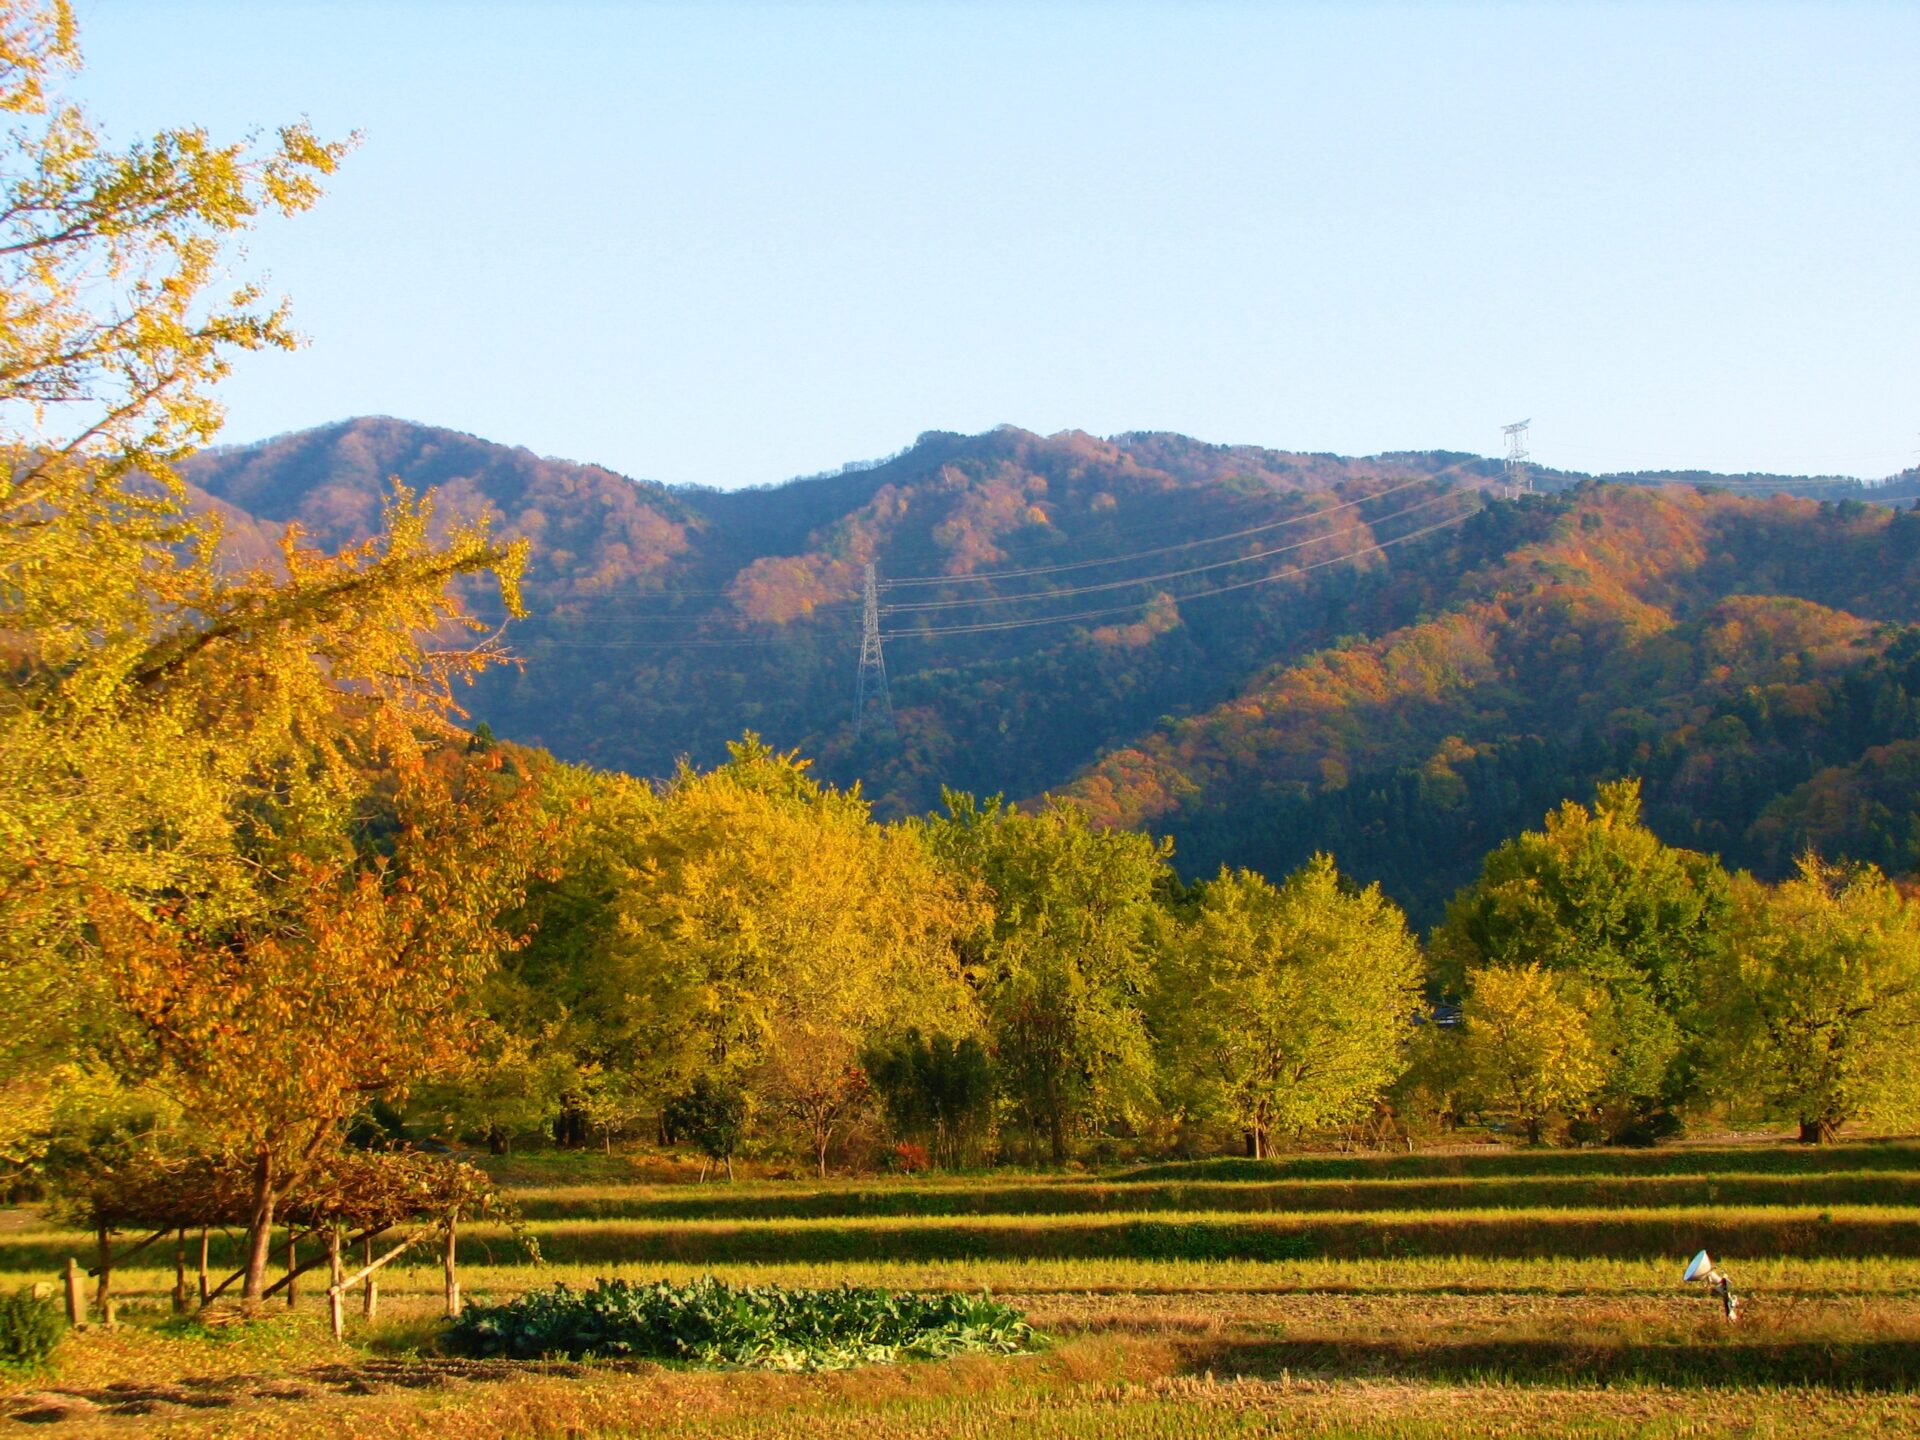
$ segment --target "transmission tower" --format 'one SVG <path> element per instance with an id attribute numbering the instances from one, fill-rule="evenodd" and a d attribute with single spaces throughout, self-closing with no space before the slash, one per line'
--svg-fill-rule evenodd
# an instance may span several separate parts
<path id="1" fill-rule="evenodd" d="M 1510 497 L 1533 493 L 1527 463 L 1530 457 L 1525 443 L 1530 419 L 1501 427 L 1509 445 L 1503 465 Z"/>
<path id="2" fill-rule="evenodd" d="M 870 696 L 878 715 L 878 721 L 888 735 L 894 734 L 894 723 L 879 624 L 878 582 L 875 566 L 870 563 L 864 566 L 862 640 L 856 688 L 856 710 L 854 724 L 854 740 L 859 741 L 866 727 Z"/>

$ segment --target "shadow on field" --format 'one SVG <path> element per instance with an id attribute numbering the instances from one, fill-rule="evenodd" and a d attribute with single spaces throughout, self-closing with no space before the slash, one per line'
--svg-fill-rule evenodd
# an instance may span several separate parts
<path id="1" fill-rule="evenodd" d="M 1722 1344 L 1627 1342 L 1604 1344 L 1533 1338 L 1434 1342 L 1300 1339 L 1208 1342 L 1181 1347 L 1190 1367 L 1218 1374 L 1268 1379 L 1285 1374 L 1332 1379 L 1390 1379 L 1461 1383 L 1500 1382 L 1549 1385 L 1657 1384 L 1678 1387 L 1814 1386 L 1878 1392 L 1909 1392 L 1920 1389 L 1920 1340 L 1726 1342 Z"/>
<path id="2" fill-rule="evenodd" d="M 1466 1153 L 1390 1156 L 1285 1156 L 1264 1160 L 1231 1157 L 1144 1165 L 1107 1177 L 1117 1183 L 1180 1181 L 1243 1182 L 1325 1180 L 1381 1180 L 1545 1176 L 1574 1177 L 1691 1176 L 1749 1174 L 1785 1176 L 1864 1170 L 1910 1172 L 1920 1168 L 1920 1145 L 1910 1141 L 1848 1141 L 1828 1146 L 1768 1145 L 1559 1150 L 1486 1148 Z"/>
<path id="3" fill-rule="evenodd" d="M 393 1389 L 427 1390 L 468 1383 L 483 1383 L 522 1378 L 531 1373 L 579 1377 L 587 1368 L 571 1362 L 527 1362 L 424 1358 L 370 1359 L 317 1366 L 282 1375 L 231 1375 L 152 1382 L 125 1381 L 96 1387 L 57 1386 L 0 1400 L 0 1418 L 40 1426 L 98 1417 L 155 1419 L 184 1412 L 224 1411 L 259 1402 L 311 1400 L 326 1395 L 367 1395 Z M 605 1372 L 610 1362 L 597 1362 L 596 1369 Z"/>
<path id="4" fill-rule="evenodd" d="M 1920 1255 L 1920 1223 L 1903 1217 L 1828 1216 L 1814 1212 L 1753 1212 L 1711 1217 L 1681 1212 L 1666 1215 L 1629 1212 L 1547 1216 L 1536 1212 L 1368 1218 L 1346 1217 L 1134 1220 L 1069 1217 L 1057 1220 L 805 1223 L 553 1226 L 539 1236 L 546 1259 L 564 1264 L 730 1263 L 1108 1258 L 1151 1260 L 1212 1260 L 1391 1259 L 1463 1256 L 1509 1258 L 1686 1256 L 1704 1245 L 1716 1254 L 1793 1256 L 1800 1258 L 1860 1258 Z"/>
<path id="5" fill-rule="evenodd" d="M 1910 1205 L 1916 1196 L 1916 1176 L 1907 1172 L 1844 1171 L 1827 1174 L 1461 1177 L 1407 1180 L 1382 1179 L 1245 1182 L 1057 1183 L 1047 1185 L 907 1186 L 780 1191 L 685 1187 L 676 1190 L 537 1193 L 519 1198 L 520 1213 L 529 1221 L 607 1220 L 738 1221 L 809 1219 L 1234 1211 L 1283 1213 L 1444 1209 L 1633 1209 L 1692 1206 L 1729 1206 Z"/>

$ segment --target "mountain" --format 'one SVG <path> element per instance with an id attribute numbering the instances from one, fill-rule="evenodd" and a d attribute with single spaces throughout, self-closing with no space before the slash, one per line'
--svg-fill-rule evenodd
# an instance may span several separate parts
<path id="1" fill-rule="evenodd" d="M 1896 691 L 1913 700 L 1898 627 L 1920 619 L 1920 516 L 1893 507 L 1920 497 L 1920 474 L 1875 487 L 1823 477 L 1647 475 L 1625 484 L 1536 469 L 1537 494 L 1506 500 L 1499 462 L 1445 451 L 1349 458 L 1209 444 L 1170 434 L 930 433 L 889 459 L 772 487 L 727 492 L 656 484 L 394 419 L 363 419 L 195 457 L 185 469 L 191 485 L 256 524 L 236 526 L 256 546 L 263 527 L 296 523 L 325 544 L 347 543 L 371 529 L 389 476 L 535 542 L 527 589 L 534 615 L 508 632 L 525 666 L 487 678 L 470 707 L 498 731 L 595 765 L 659 776 L 684 755 L 708 764 L 746 727 L 807 752 L 833 780 L 861 780 L 884 814 L 933 807 L 942 785 L 1028 797 L 1059 790 L 1108 820 L 1174 834 L 1189 873 L 1229 861 L 1281 868 L 1323 845 L 1429 918 L 1478 853 L 1603 774 L 1646 772 L 1653 817 L 1671 837 L 1775 868 L 1803 835 L 1898 854 L 1905 842 L 1883 816 L 1914 788 Z M 876 566 L 897 733 L 852 725 L 865 565 Z"/>
<path id="2" fill-rule="evenodd" d="M 1808 841 L 1901 871 L 1920 867 L 1920 746 L 1920 511 L 1778 498 L 1760 501 L 1709 491 L 1590 485 L 1479 515 L 1455 540 L 1449 603 L 1413 624 L 1365 635 L 1267 671 L 1222 704 L 1170 722 L 1094 763 L 1067 791 L 1103 822 L 1171 833 L 1192 869 L 1228 862 L 1283 872 L 1323 847 L 1430 919 L 1488 849 L 1559 801 L 1623 772 L 1644 777 L 1649 820 L 1667 840 L 1721 853 L 1730 862 L 1777 875 Z M 1506 525 L 1507 538 L 1470 552 L 1479 526 Z"/>

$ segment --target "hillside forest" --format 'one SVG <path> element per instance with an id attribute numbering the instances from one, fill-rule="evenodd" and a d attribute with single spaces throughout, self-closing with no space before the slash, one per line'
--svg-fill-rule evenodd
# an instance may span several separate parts
<path id="1" fill-rule="evenodd" d="M 630 1138 L 815 1171 L 1251 1150 L 1313 1136 L 1404 1142 L 1472 1121 L 1538 1141 L 1654 1141 L 1695 1120 L 1786 1120 L 1817 1143 L 1846 1123 L 1912 1124 L 1920 1083 L 1905 1058 L 1920 1017 L 1920 909 L 1898 878 L 1915 867 L 1914 748 L 1920 741 L 1920 515 L 1890 506 L 1667 484 L 1569 483 L 1546 494 L 1497 499 L 1487 461 L 1289 457 L 1158 437 L 934 437 L 890 464 L 756 494 L 672 492 L 519 459 L 475 472 L 458 444 L 437 491 L 369 445 L 358 468 L 325 482 L 286 456 L 345 453 L 364 426 L 209 454 L 221 415 L 213 394 L 235 352 L 291 345 L 285 314 L 216 264 L 258 219 L 307 209 L 348 148 L 297 126 L 223 149 L 194 129 L 116 151 L 58 91 L 78 62 L 66 7 L 13 4 L 0 106 L 11 113 L 0 368 L 8 458 L 0 495 L 0 1143 L 12 1175 L 55 1187 L 148 1157 L 216 1156 L 248 1177 L 246 1299 L 260 1299 L 275 1213 L 340 1154 L 403 1142 L 594 1145 Z M 845 589 L 875 556 L 960 613 L 968 579 L 1022 569 L 1081 604 L 1096 561 L 1174 546 L 1169 572 L 1235 529 L 1262 554 L 1293 546 L 1271 582 L 1190 592 L 1162 579 L 1126 622 L 1057 629 L 1042 597 L 1015 604 L 1051 625 L 953 633 L 890 600 L 895 652 L 953 639 L 939 665 L 900 670 L 895 725 L 861 737 L 821 697 L 850 678 Z M 635 660 L 578 632 L 644 600 L 692 626 L 671 658 Z M 784 736 L 815 714 L 818 768 Z M 712 750 L 712 726 L 767 711 Z"/>

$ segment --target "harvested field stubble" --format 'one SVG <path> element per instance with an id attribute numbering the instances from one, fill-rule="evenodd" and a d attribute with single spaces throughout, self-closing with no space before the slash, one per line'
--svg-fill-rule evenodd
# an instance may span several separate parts
<path id="1" fill-rule="evenodd" d="M 383 1271 L 383 1321 L 332 1346 L 314 1289 L 268 1324 L 209 1331 L 163 1319 L 170 1270 L 126 1267 L 114 1277 L 133 1324 L 69 1337 L 50 1372 L 0 1383 L 0 1413 L 35 1413 L 54 1435 L 588 1436 L 1133 1437 L 1793 1434 L 1920 1434 L 1920 1148 L 1854 1145 L 1831 1150 L 1714 1150 L 1210 1163 L 1113 1176 L 789 1186 L 556 1186 L 557 1163 L 523 1197 L 550 1266 L 534 1267 L 504 1230 L 462 1230 L 461 1275 L 470 1297 L 494 1297 L 604 1275 L 683 1281 L 708 1272 L 734 1283 L 995 1292 L 1053 1338 L 1045 1353 L 854 1369 L 836 1376 L 717 1374 L 631 1364 L 470 1365 L 437 1354 L 441 1279 L 437 1264 Z M 68 1254 L 89 1255 L 92 1239 L 17 1213 L 0 1231 L 0 1284 L 51 1278 Z M 1737 1329 L 1677 1276 L 1686 1256 L 1704 1244 L 1727 1266 L 1748 1305 Z"/>

